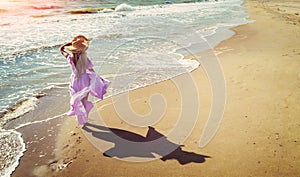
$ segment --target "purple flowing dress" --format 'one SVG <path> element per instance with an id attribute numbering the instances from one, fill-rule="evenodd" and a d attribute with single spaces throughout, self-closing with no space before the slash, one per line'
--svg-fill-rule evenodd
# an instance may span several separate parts
<path id="1" fill-rule="evenodd" d="M 93 96 L 99 98 L 99 99 L 103 99 L 103 95 L 105 94 L 108 87 L 110 83 L 109 81 L 102 78 L 92 71 L 90 71 L 93 67 L 93 65 L 90 59 L 88 59 L 88 69 L 82 74 L 81 74 L 79 78 L 76 78 L 76 73 L 77 73 L 73 58 L 70 56 L 68 56 L 67 59 L 71 65 L 72 71 L 72 73 L 70 77 L 70 87 L 69 85 L 71 99 L 70 100 L 71 109 L 67 112 L 67 115 L 72 116 L 76 115 L 77 119 L 79 125 L 85 124 L 88 120 L 88 115 L 93 106 L 93 103 L 87 100 L 89 93 Z"/>

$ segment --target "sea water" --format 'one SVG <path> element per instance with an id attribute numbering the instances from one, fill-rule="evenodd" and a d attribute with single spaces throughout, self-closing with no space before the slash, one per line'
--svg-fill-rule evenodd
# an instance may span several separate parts
<path id="1" fill-rule="evenodd" d="M 242 0 L 172 0 L 168 1 L 160 0 L 143 1 L 137 0 L 110 0 L 103 2 L 94 0 L 82 1 L 73 1 L 53 0 L 45 1 L 25 0 L 13 1 L 5 0 L 0 2 L 0 87 L 0 123 L 1 157 L 0 176 L 9 175 L 15 168 L 25 148 L 21 135 L 17 131 L 19 127 L 26 126 L 35 121 L 42 121 L 63 114 L 65 110 L 59 111 L 49 117 L 42 117 L 22 120 L 22 115 L 35 109 L 41 105 L 40 98 L 44 97 L 57 96 L 57 104 L 68 104 L 60 102 L 59 97 L 68 97 L 67 93 L 70 70 L 70 66 L 58 51 L 58 47 L 64 43 L 69 41 L 78 34 L 82 34 L 90 38 L 90 46 L 87 55 L 93 59 L 95 72 L 112 82 L 106 97 L 162 81 L 186 72 L 190 72 L 199 66 L 198 61 L 182 59 L 186 55 L 192 55 L 205 49 L 197 46 L 203 42 L 209 43 L 212 47 L 231 35 L 229 28 L 249 22 L 245 20 L 248 16 L 241 5 Z M 15 124 L 10 124 L 13 120 Z"/>

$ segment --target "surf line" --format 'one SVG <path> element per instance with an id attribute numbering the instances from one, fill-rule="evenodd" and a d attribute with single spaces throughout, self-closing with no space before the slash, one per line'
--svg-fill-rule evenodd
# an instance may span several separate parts
<path id="1" fill-rule="evenodd" d="M 19 164 L 19 161 L 22 157 L 27 149 L 26 150 L 26 145 L 22 137 L 22 133 L 18 132 L 17 129 L 30 125 L 40 123 L 47 122 L 51 120 L 64 117 L 67 114 L 65 113 L 58 115 L 48 118 L 44 120 L 29 122 L 22 124 L 12 129 L 4 129 L 0 128 L 0 130 L 1 134 L 3 130 L 3 133 L 8 134 L 6 133 L 14 134 L 17 136 L 17 140 L 18 139 L 21 146 L 17 155 L 14 160 L 14 161 L 11 166 L 10 165 L 8 169 L 5 169 L 3 173 L 1 171 L 0 174 L 6 176 L 10 176 L 15 170 Z"/>
<path id="2" fill-rule="evenodd" d="M 67 115 L 65 114 L 67 113 L 63 113 L 63 114 L 58 115 L 48 118 L 44 120 L 35 121 L 31 122 L 28 122 L 20 125 L 13 129 L 15 129 L 16 130 L 29 125 L 40 123 L 47 122 L 54 119 L 61 118 Z"/>

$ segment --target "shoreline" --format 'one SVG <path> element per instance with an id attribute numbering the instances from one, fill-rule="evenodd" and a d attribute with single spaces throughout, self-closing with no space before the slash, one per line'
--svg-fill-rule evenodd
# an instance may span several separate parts
<path id="1" fill-rule="evenodd" d="M 294 61 L 293 57 L 299 59 L 300 53 L 298 54 L 291 49 L 281 45 L 286 45 L 291 40 L 296 47 L 297 41 L 291 37 L 291 33 L 285 34 L 289 39 L 275 45 L 270 38 L 274 32 L 268 36 L 258 30 L 257 23 L 262 24 L 262 20 L 255 20 L 255 24 L 247 24 L 232 28 L 235 33 L 231 38 L 224 41 L 215 48 L 216 52 L 223 52 L 218 55 L 223 68 L 228 88 L 228 98 L 223 122 L 214 139 L 203 149 L 198 148 L 198 141 L 206 121 L 205 117 L 209 116 L 210 100 L 211 94 L 207 79 L 203 69 L 197 69 L 191 73 L 197 82 L 198 89 L 201 100 L 201 111 L 199 117 L 201 117 L 195 126 L 194 130 L 190 136 L 184 143 L 183 152 L 206 156 L 212 156 L 199 163 L 189 163 L 185 165 L 180 164 L 179 158 L 173 157 L 164 161 L 158 159 L 154 161 L 143 163 L 133 163 L 121 161 L 113 158 L 106 157 L 87 140 L 78 126 L 74 117 L 68 117 L 63 122 L 58 134 L 63 136 L 58 138 L 55 149 L 58 149 L 56 156 L 49 164 L 38 169 L 35 175 L 60 176 L 72 176 L 76 175 L 89 176 L 100 174 L 104 176 L 130 176 L 138 174 L 145 176 L 181 176 L 185 175 L 194 176 L 200 175 L 211 176 L 218 176 L 222 175 L 237 176 L 251 175 L 255 176 L 272 175 L 282 175 L 295 176 L 300 173 L 296 166 L 300 166 L 298 148 L 300 139 L 294 136 L 299 134 L 300 121 L 295 118 L 300 115 L 297 109 L 297 98 L 299 79 L 287 89 L 283 87 L 285 82 L 292 82 L 297 71 L 295 66 L 299 65 L 299 61 Z M 150 110 L 148 98 L 154 93 L 158 92 L 164 95 L 168 102 L 168 106 L 165 116 L 166 120 L 154 126 L 157 131 L 165 135 L 170 131 L 171 127 L 167 126 L 180 111 L 180 98 L 171 80 L 163 82 L 135 90 L 130 92 L 130 101 L 135 111 L 141 114 L 147 114 Z M 101 108 L 99 114 L 110 119 L 104 119 L 109 127 L 132 132 L 145 136 L 148 130 L 144 128 L 132 128 L 120 120 L 114 110 L 111 99 L 106 99 L 96 105 Z M 273 21 L 276 14 L 268 14 L 254 1 L 247 0 L 243 5 L 248 7 L 246 11 L 250 11 L 250 19 L 263 14 L 264 20 L 268 19 L 274 27 L 278 27 Z M 283 58 L 293 63 L 293 70 L 289 71 L 288 78 L 279 75 L 287 72 L 280 67 L 291 70 L 291 63 L 283 63 Z M 270 81 L 259 74 L 267 74 L 271 79 L 272 86 L 266 85 L 262 82 Z M 257 44 L 257 39 L 261 39 L 261 35 L 267 38 L 264 42 L 271 45 Z M 23 171 L 18 167 L 12 176 L 19 176 Z M 284 121 L 284 114 L 288 114 L 290 123 Z M 281 124 L 287 125 L 292 131 L 287 131 Z M 59 169 L 59 165 L 65 164 L 64 168 Z M 299 26 L 295 35 L 299 35 Z M 270 66 L 281 66 L 278 68 L 267 67 Z M 282 34 L 278 33 L 280 42 Z M 295 30 L 291 26 L 289 32 Z M 277 93 L 283 90 L 283 95 Z M 279 51 L 273 51 L 276 49 L 284 49 Z M 276 83 L 277 79 L 282 82 Z M 293 94 L 289 91 L 294 89 Z M 284 21 L 289 25 L 294 25 Z M 237 150 L 233 151 L 238 146 Z M 262 59 L 267 61 L 260 61 Z"/>

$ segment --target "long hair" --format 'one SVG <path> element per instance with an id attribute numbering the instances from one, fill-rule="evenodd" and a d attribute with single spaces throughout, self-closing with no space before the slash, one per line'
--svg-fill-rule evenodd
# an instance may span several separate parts
<path id="1" fill-rule="evenodd" d="M 77 80 L 83 73 L 85 73 L 88 68 L 88 60 L 86 50 L 79 53 L 73 53 L 75 67 L 77 72 L 76 75 Z"/>

